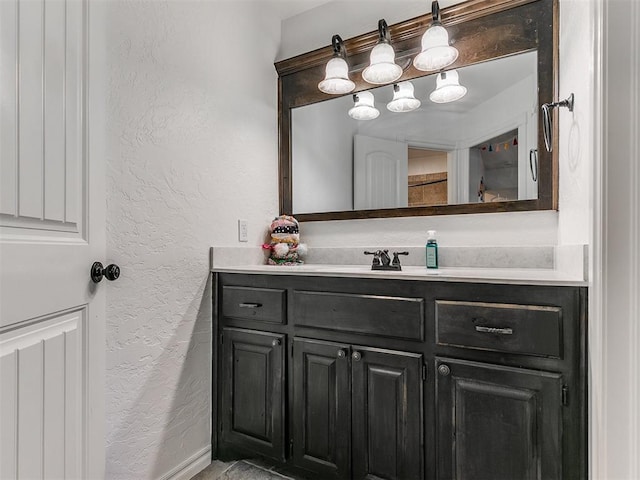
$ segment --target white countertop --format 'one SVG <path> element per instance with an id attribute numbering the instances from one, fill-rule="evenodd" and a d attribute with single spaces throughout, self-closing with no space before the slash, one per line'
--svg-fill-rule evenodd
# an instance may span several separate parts
<path id="1" fill-rule="evenodd" d="M 375 278 L 429 281 L 472 282 L 507 284 L 544 285 L 555 286 L 586 286 L 587 282 L 583 279 L 552 269 L 518 268 L 444 268 L 429 270 L 421 266 L 403 266 L 403 271 L 372 271 L 369 265 L 302 264 L 297 266 L 249 265 L 214 267 L 213 272 L 229 273 L 288 275 L 305 275 L 309 276 Z"/>

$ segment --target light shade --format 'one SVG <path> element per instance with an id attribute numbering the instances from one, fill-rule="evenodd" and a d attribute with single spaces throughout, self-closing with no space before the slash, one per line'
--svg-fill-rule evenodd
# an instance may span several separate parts
<path id="1" fill-rule="evenodd" d="M 422 51 L 414 58 L 413 63 L 416 69 L 423 71 L 432 71 L 439 70 L 454 63 L 458 56 L 458 49 L 449 45 L 448 31 L 440 25 L 432 25 L 424 34 L 422 38 Z"/>
<path id="2" fill-rule="evenodd" d="M 417 109 L 421 104 L 420 100 L 416 99 L 414 95 L 414 87 L 412 83 L 407 81 L 394 85 L 394 93 L 393 100 L 387 104 L 387 109 L 393 112 L 399 113 L 408 112 Z"/>
<path id="3" fill-rule="evenodd" d="M 325 78 L 318 84 L 318 88 L 323 92 L 329 94 L 345 94 L 353 91 L 355 87 L 355 83 L 348 78 L 348 66 L 346 60 L 340 57 L 334 57 L 327 63 L 325 72 Z"/>
<path id="4" fill-rule="evenodd" d="M 370 65 L 363 70 L 362 76 L 365 81 L 372 84 L 385 84 L 393 82 L 400 78 L 402 74 L 402 68 L 395 63 L 395 52 L 390 42 L 390 37 L 385 19 L 381 19 L 378 24 L 379 40 L 372 50 L 370 56 Z"/>
<path id="5" fill-rule="evenodd" d="M 436 83 L 436 88 L 430 95 L 429 99 L 435 103 L 446 103 L 455 101 L 460 99 L 467 93 L 467 89 L 459 84 L 459 76 L 456 70 L 450 70 L 452 71 L 442 72 L 437 76 Z"/>
<path id="6" fill-rule="evenodd" d="M 416 69 L 423 71 L 433 71 L 442 69 L 454 63 L 459 54 L 456 48 L 449 45 L 449 36 L 447 30 L 441 25 L 440 16 L 439 5 L 437 0 L 432 2 L 432 16 L 433 20 L 431 25 L 423 35 L 421 43 L 421 53 L 414 58 L 413 64 Z"/>
<path id="7" fill-rule="evenodd" d="M 355 83 L 349 79 L 348 72 L 349 67 L 346 61 L 346 49 L 340 36 L 336 34 L 332 38 L 333 57 L 328 62 L 325 69 L 325 78 L 318 85 L 319 90 L 328 94 L 344 94 L 353 91 L 355 87 Z"/>
<path id="8" fill-rule="evenodd" d="M 372 84 L 385 84 L 393 82 L 400 78 L 402 74 L 402 68 L 395 63 L 395 53 L 393 47 L 387 43 L 378 43 L 372 50 L 370 56 L 370 65 L 364 69 L 362 76 L 365 81 Z"/>
<path id="9" fill-rule="evenodd" d="M 357 120 L 371 120 L 377 118 L 380 114 L 379 110 L 374 105 L 374 96 L 371 92 L 365 91 L 353 95 L 354 105 L 348 112 L 349 116 Z"/>

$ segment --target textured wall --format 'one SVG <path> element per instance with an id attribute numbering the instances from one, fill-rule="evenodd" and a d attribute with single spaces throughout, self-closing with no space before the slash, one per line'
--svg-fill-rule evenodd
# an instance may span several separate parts
<path id="1" fill-rule="evenodd" d="M 211 287 L 208 278 L 208 246 L 236 244 L 238 217 L 249 219 L 250 245 L 261 243 L 265 227 L 277 210 L 276 76 L 272 63 L 278 46 L 280 22 L 252 2 L 162 1 L 111 1 L 106 8 L 108 86 L 107 99 L 107 204 L 108 260 L 117 262 L 123 270 L 120 280 L 108 285 L 106 405 L 107 415 L 107 479 L 159 478 L 210 445 L 210 381 Z M 243 41 L 234 39 L 241 31 L 247 34 Z"/>

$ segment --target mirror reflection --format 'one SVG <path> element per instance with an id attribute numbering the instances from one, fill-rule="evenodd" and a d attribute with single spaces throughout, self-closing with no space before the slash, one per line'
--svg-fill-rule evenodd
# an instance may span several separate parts
<path id="1" fill-rule="evenodd" d="M 537 53 L 533 51 L 457 69 L 460 85 L 467 89 L 463 97 L 447 103 L 436 103 L 429 98 L 436 89 L 436 74 L 411 80 L 415 97 L 421 105 L 414 110 L 397 113 L 389 110 L 399 110 L 397 99 L 407 92 L 406 86 L 396 87 L 394 104 L 394 85 L 387 85 L 369 90 L 372 96 L 359 94 L 358 98 L 348 95 L 298 108 L 292 110 L 292 140 L 293 214 L 486 202 L 533 199 L 538 197 L 536 156 L 537 140 Z M 371 102 L 379 114 L 370 120 L 352 118 L 349 113 L 361 103 L 370 110 Z M 416 101 L 407 101 L 411 106 L 415 108 Z"/>

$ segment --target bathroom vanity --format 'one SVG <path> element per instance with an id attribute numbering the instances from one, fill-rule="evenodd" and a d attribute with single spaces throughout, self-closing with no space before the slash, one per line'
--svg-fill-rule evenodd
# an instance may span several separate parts
<path id="1" fill-rule="evenodd" d="M 508 281 L 417 272 L 369 272 L 365 266 L 345 268 L 270 268 L 222 269 L 214 272 L 214 456 L 222 459 L 263 457 L 287 471 L 311 478 L 460 479 L 586 479 L 586 398 L 586 288 L 582 282 L 516 279 Z"/>

